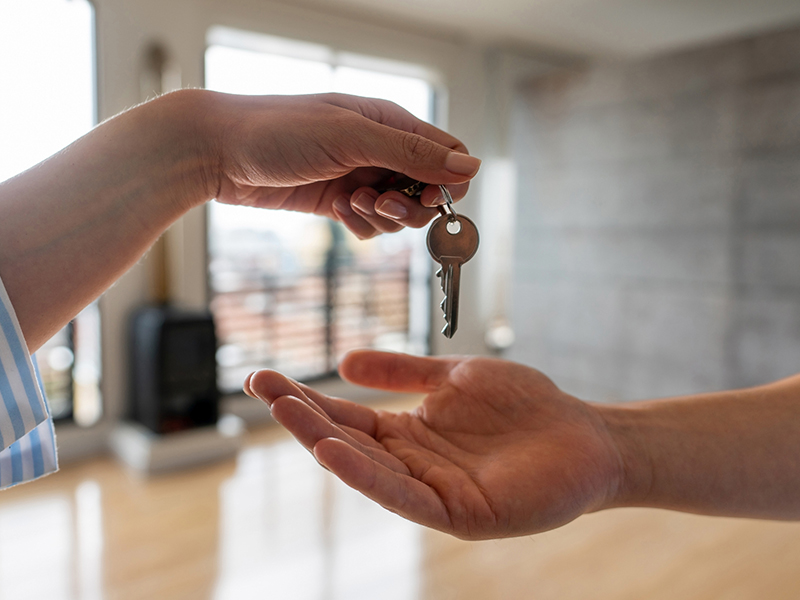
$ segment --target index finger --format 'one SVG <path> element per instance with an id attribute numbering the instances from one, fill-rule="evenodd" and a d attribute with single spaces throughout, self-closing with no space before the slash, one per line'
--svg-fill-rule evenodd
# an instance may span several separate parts
<path id="1" fill-rule="evenodd" d="M 468 153 L 467 147 L 457 138 L 433 125 L 418 118 L 395 103 L 387 100 L 333 93 L 326 95 L 325 99 L 330 104 L 356 112 L 369 119 L 387 126 L 420 135 L 449 148 L 462 153 Z"/>
<path id="2" fill-rule="evenodd" d="M 285 396 L 292 396 L 304 401 L 315 411 L 327 417 L 339 425 L 349 427 L 363 432 L 370 436 L 374 435 L 376 424 L 376 416 L 375 411 L 367 407 L 342 399 L 332 398 L 305 385 L 290 379 L 275 370 L 264 369 L 247 376 L 243 387 L 245 392 L 252 397 L 256 397 L 271 406 L 276 399 Z"/>

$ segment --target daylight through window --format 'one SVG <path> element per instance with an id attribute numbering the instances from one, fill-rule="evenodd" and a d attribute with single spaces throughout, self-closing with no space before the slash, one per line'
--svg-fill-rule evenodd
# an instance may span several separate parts
<path id="1" fill-rule="evenodd" d="M 0 4 L 0 154 L 0 181 L 4 181 L 50 156 L 88 131 L 95 123 L 94 46 L 93 9 L 86 0 L 2 0 Z M 98 308 L 93 305 L 85 310 L 76 320 L 46 343 L 37 353 L 38 364 L 54 418 L 59 419 L 74 417 L 79 424 L 90 425 L 99 419 L 102 407 L 99 390 L 100 364 Z"/>
<path id="2" fill-rule="evenodd" d="M 260 210 L 212 203 L 209 208 L 209 270 L 212 306 L 220 342 L 218 357 L 221 390 L 228 392 L 238 391 L 245 376 L 255 368 L 272 367 L 301 380 L 332 375 L 342 354 L 355 347 L 374 347 L 422 353 L 427 350 L 429 319 L 429 263 L 422 231 L 408 230 L 362 242 L 340 225 L 321 217 L 290 212 Z M 244 94 L 296 94 L 337 92 L 390 99 L 424 120 L 432 121 L 433 87 L 418 67 L 389 65 L 383 71 L 378 61 L 341 54 L 323 46 L 216 28 L 211 32 L 206 57 L 206 87 L 219 91 Z"/>

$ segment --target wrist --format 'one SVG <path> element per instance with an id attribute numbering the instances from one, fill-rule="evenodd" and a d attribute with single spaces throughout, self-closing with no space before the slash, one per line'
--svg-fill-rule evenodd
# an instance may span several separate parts
<path id="1" fill-rule="evenodd" d="M 169 95 L 175 97 L 182 123 L 181 127 L 186 137 L 188 146 L 187 151 L 192 158 L 191 168 L 193 187 L 188 201 L 194 206 L 202 204 L 216 197 L 220 189 L 222 157 L 222 143 L 226 114 L 222 100 L 226 95 L 202 89 L 185 89 Z"/>
<path id="2" fill-rule="evenodd" d="M 652 457 L 643 434 L 647 417 L 647 409 L 646 405 L 634 404 L 628 406 L 618 405 L 595 405 L 606 426 L 615 453 L 619 462 L 618 479 L 614 494 L 608 498 L 605 508 L 648 505 L 654 482 L 654 474 Z"/>
<path id="3" fill-rule="evenodd" d="M 204 90 L 188 89 L 170 93 L 142 106 L 140 118 L 144 120 L 141 125 L 155 137 L 145 142 L 145 147 L 150 146 L 151 172 L 156 189 L 153 198 L 168 202 L 166 208 L 176 213 L 175 218 L 195 207 L 203 204 L 214 197 L 219 187 L 217 141 L 218 137 L 215 114 L 215 94 Z"/>

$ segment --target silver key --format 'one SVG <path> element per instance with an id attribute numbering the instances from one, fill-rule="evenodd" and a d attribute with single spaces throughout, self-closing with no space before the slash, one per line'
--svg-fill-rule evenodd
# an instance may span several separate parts
<path id="1" fill-rule="evenodd" d="M 441 332 L 448 338 L 452 338 L 458 327 L 460 272 L 461 266 L 474 256 L 479 246 L 479 236 L 477 228 L 471 220 L 461 215 L 457 215 L 448 201 L 450 213 L 440 208 L 443 214 L 432 223 L 427 236 L 427 243 L 429 251 L 434 260 L 441 264 L 441 268 L 437 273 L 441 280 L 444 297 L 441 305 L 446 323 Z M 449 193 L 445 193 L 445 198 L 449 198 Z"/>

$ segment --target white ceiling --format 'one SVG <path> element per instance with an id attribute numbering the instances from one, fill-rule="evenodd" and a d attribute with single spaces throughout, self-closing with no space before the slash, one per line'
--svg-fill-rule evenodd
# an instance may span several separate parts
<path id="1" fill-rule="evenodd" d="M 718 39 L 800 24 L 800 0 L 401 0 L 306 0 L 304 3 L 402 24 L 420 24 L 435 31 L 438 27 L 447 36 L 457 35 L 492 44 L 536 47 L 593 56 L 639 56 L 677 49 Z"/>

